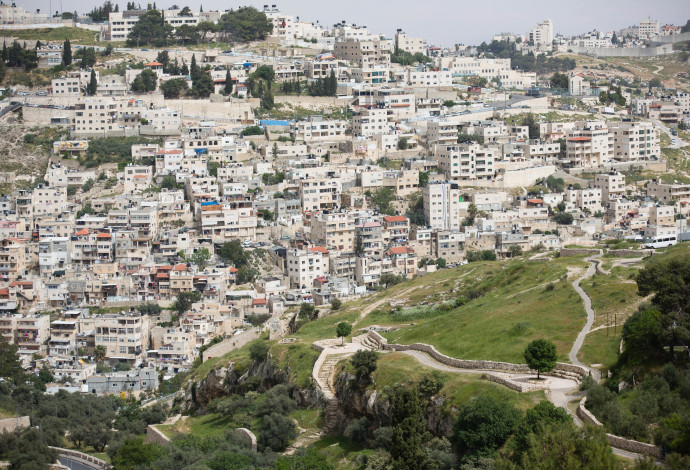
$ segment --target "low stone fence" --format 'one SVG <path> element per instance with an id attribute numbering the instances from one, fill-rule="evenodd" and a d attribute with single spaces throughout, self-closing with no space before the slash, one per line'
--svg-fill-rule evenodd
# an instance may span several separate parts
<path id="1" fill-rule="evenodd" d="M 487 374 L 487 376 L 489 381 L 500 384 L 520 393 L 527 392 L 537 391 L 546 389 L 545 385 L 533 384 L 529 383 L 517 382 L 506 377 L 504 377 L 491 373 Z"/>
<path id="2" fill-rule="evenodd" d="M 30 427 L 30 416 L 21 416 L 23 417 L 18 417 L 2 419 L 0 421 L 0 433 L 7 432 L 12 432 L 18 429 Z"/>
<path id="3" fill-rule="evenodd" d="M 610 445 L 616 448 L 639 454 L 648 455 L 660 460 L 664 455 L 663 451 L 660 447 L 650 444 L 628 439 L 608 433 L 606 435 Z M 602 424 L 585 406 L 587 397 L 583 397 L 580 402 L 577 411 L 577 415 L 586 423 L 596 426 L 602 426 Z"/>
<path id="4" fill-rule="evenodd" d="M 567 257 L 587 255 L 595 255 L 602 254 L 602 251 L 599 249 L 575 248 L 560 248 L 560 256 Z"/>
<path id="5" fill-rule="evenodd" d="M 69 458 L 77 460 L 83 463 L 85 466 L 96 469 L 108 470 L 112 469 L 112 465 L 102 460 L 85 453 L 63 448 L 48 446 L 51 449 L 57 451 L 60 456 Z"/>
<path id="6" fill-rule="evenodd" d="M 312 347 L 316 350 L 320 352 L 327 348 L 339 346 L 341 344 L 342 340 L 338 338 L 332 338 L 330 339 L 319 340 L 312 343 Z"/>
<path id="7" fill-rule="evenodd" d="M 377 332 L 372 330 L 370 330 L 366 335 L 370 338 L 369 339 L 378 344 L 381 348 L 385 348 L 388 342 L 388 340 Z"/>
<path id="8" fill-rule="evenodd" d="M 385 342 L 382 347 L 389 350 L 400 351 L 414 350 L 424 352 L 428 354 L 438 361 L 446 365 L 457 368 L 528 374 L 537 372 L 532 370 L 525 364 L 517 364 L 502 362 L 479 360 L 466 360 L 454 358 L 443 354 L 437 351 L 434 346 L 422 343 L 414 343 L 409 345 L 389 344 Z M 548 375 L 568 378 L 579 381 L 585 376 L 589 375 L 589 370 L 584 367 L 565 363 L 557 363 L 556 367 Z"/>
<path id="9" fill-rule="evenodd" d="M 171 441 L 171 439 L 167 437 L 164 433 L 155 427 L 155 425 L 149 425 L 147 428 L 146 438 L 145 441 L 147 444 L 154 443 L 164 445 Z"/>
<path id="10" fill-rule="evenodd" d="M 622 249 L 617 249 L 613 250 L 607 250 L 607 254 L 618 257 L 646 257 L 651 255 L 655 252 L 652 250 L 644 250 Z"/>

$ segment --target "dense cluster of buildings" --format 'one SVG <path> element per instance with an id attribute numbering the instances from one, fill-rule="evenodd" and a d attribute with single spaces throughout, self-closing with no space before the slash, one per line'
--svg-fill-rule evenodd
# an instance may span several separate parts
<path id="1" fill-rule="evenodd" d="M 536 86 L 537 74 L 512 70 L 511 60 L 466 55 L 461 48 L 442 52 L 399 30 L 393 40 L 343 22 L 328 29 L 281 13 L 274 5 L 263 10 L 274 25 L 273 38 L 288 47 L 312 38 L 326 53 L 277 61 L 238 58 L 209 50 L 198 56 L 199 63 L 208 64 L 216 88 L 208 101 L 165 100 L 159 91 L 135 95 L 130 87 L 142 70 L 151 69 L 160 84 L 173 78 L 155 61 L 120 75 L 94 73 L 99 84 L 95 96 L 84 96 L 91 71 L 71 71 L 52 81 L 49 97 L 34 96 L 24 104 L 24 118 L 41 125 L 67 127 L 72 135 L 53 144 L 53 156 L 40 185 L 0 197 L 0 335 L 18 345 L 22 358 L 47 357 L 60 377 L 83 381 L 93 393 L 146 389 L 157 385 L 154 367 L 174 373 L 189 368 L 201 349 L 219 337 L 234 335 L 259 319 L 278 318 L 291 307 L 307 302 L 323 305 L 335 299 L 351 299 L 396 280 L 413 278 L 447 265 L 467 262 L 469 252 L 489 250 L 502 259 L 533 249 L 555 249 L 575 241 L 603 237 L 654 238 L 684 232 L 681 218 L 689 212 L 690 185 L 652 180 L 642 192 L 617 170 L 660 162 L 660 130 L 647 118 L 676 123 L 690 114 L 688 94 L 636 99 L 629 114 L 610 119 L 515 125 L 490 112 L 472 118 L 473 111 L 486 111 L 485 102 L 505 101 L 506 89 L 521 90 Z M 299 77 L 312 81 L 336 75 L 339 91 L 323 103 L 339 103 L 345 111 L 329 116 L 317 114 L 288 121 L 255 119 L 249 100 L 244 99 L 248 77 L 259 65 L 272 64 L 278 82 Z M 149 135 L 157 139 L 132 146 L 129 162 L 90 170 L 77 166 L 72 158 L 88 155 L 91 138 Z M 131 376 L 96 376 L 95 367 L 76 358 L 100 355 L 112 363 L 143 368 Z M 525 35 L 525 50 L 550 50 L 554 42 L 553 24 L 546 19 Z M 136 22 L 139 11 L 111 13 L 107 39 L 121 41 Z M 184 292 L 199 292 L 199 301 L 177 318 L 171 310 L 141 311 L 142 303 L 169 305 Z M 165 11 L 164 20 L 172 26 L 218 20 L 219 13 Z M 593 173 L 587 183 L 557 185 L 547 178 L 559 170 Z M 390 62 L 392 51 L 430 55 L 429 64 L 414 66 Z M 569 77 L 569 94 L 586 98 L 594 94 L 588 82 L 575 73 Z M 470 76 L 493 80 L 502 91 L 463 84 Z M 228 242 L 247 255 L 248 265 L 227 255 Z M 552 216 L 557 212 L 573 215 L 573 224 L 558 223 Z M 227 75 L 231 77 L 234 97 L 221 96 Z M 223 111 L 216 120 L 205 115 L 214 105 Z M 262 135 L 245 135 L 247 126 L 260 126 Z M 5 184 L 22 175 L 1 174 Z"/>

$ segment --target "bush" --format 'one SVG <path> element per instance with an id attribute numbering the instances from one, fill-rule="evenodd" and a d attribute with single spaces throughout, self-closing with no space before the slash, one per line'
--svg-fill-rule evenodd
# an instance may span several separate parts
<path id="1" fill-rule="evenodd" d="M 350 363 L 355 370 L 356 375 L 358 379 L 365 379 L 370 380 L 370 375 L 376 370 L 377 366 L 378 355 L 376 352 L 367 350 L 359 350 L 351 357 Z"/>
<path id="2" fill-rule="evenodd" d="M 275 452 L 283 452 L 288 446 L 290 441 L 297 437 L 298 433 L 296 429 L 296 426 L 291 418 L 275 413 L 263 417 L 257 439 L 259 450 L 264 451 L 269 450 Z"/>
<path id="3" fill-rule="evenodd" d="M 250 357 L 251 360 L 257 362 L 263 362 L 266 358 L 270 347 L 263 339 L 259 339 L 252 342 L 249 347 Z"/>
<path id="4" fill-rule="evenodd" d="M 340 299 L 336 298 L 335 298 L 330 301 L 331 309 L 334 310 L 338 310 L 340 309 L 342 305 L 342 301 Z"/>

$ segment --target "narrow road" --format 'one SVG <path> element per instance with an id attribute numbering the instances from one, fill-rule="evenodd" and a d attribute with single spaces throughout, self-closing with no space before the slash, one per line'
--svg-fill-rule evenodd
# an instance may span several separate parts
<path id="1" fill-rule="evenodd" d="M 595 313 L 592 307 L 591 299 L 580 286 L 580 282 L 593 276 L 596 271 L 596 265 L 595 258 L 599 258 L 603 255 L 601 254 L 584 259 L 590 263 L 590 264 L 585 274 L 572 283 L 574 289 L 583 300 L 585 309 L 587 314 L 587 320 L 585 325 L 578 335 L 569 354 L 569 359 L 572 364 L 587 368 L 592 376 L 597 382 L 601 380 L 601 375 L 598 371 L 587 366 L 580 361 L 577 356 L 584 342 L 584 341 L 594 322 Z"/>

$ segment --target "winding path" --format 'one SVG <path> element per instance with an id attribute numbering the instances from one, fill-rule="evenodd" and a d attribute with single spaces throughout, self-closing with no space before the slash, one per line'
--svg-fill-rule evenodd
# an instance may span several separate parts
<path id="1" fill-rule="evenodd" d="M 587 320 L 585 325 L 578 335 L 569 354 L 569 359 L 572 364 L 587 368 L 594 379 L 598 382 L 601 378 L 600 372 L 592 368 L 587 366 L 580 361 L 577 356 L 582 346 L 587 335 L 591 329 L 594 322 L 595 312 L 593 308 L 591 299 L 580 286 L 581 282 L 591 277 L 596 273 L 597 267 L 597 262 L 593 260 L 600 258 L 602 255 L 601 253 L 585 259 L 590 264 L 584 275 L 573 282 L 572 285 L 575 290 L 583 300 L 586 313 L 587 313 Z"/>

